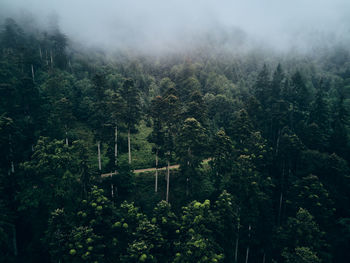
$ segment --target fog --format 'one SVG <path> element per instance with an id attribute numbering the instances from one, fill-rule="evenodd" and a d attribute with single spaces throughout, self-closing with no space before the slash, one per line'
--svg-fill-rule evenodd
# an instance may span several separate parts
<path id="1" fill-rule="evenodd" d="M 128 48 L 141 50 L 147 52 L 164 52 L 195 47 L 204 43 L 212 43 L 213 45 L 232 46 L 243 48 L 265 46 L 281 51 L 292 50 L 308 50 L 314 46 L 350 43 L 350 0 L 226 0 L 121 0 L 0 0 L 0 12 L 2 17 L 11 16 L 26 18 L 27 24 L 35 22 L 27 18 L 29 13 L 33 16 L 37 24 L 46 29 L 52 17 L 56 17 L 62 32 L 75 41 L 86 45 L 108 49 Z"/>

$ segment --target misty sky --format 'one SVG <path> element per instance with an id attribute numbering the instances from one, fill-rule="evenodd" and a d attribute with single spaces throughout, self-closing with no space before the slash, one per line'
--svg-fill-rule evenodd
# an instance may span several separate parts
<path id="1" fill-rule="evenodd" d="M 48 0 L 0 0 L 0 9 L 3 16 L 16 15 L 30 12 L 38 19 L 39 24 L 47 24 L 47 17 L 55 12 L 59 18 L 59 25 L 63 32 L 77 41 L 104 47 L 139 47 L 151 49 L 165 49 L 189 44 L 203 34 L 214 35 L 220 32 L 238 28 L 246 33 L 247 38 L 259 43 L 271 45 L 279 49 L 295 47 L 302 48 L 311 42 L 324 41 L 350 40 L 350 0 L 191 0 Z"/>

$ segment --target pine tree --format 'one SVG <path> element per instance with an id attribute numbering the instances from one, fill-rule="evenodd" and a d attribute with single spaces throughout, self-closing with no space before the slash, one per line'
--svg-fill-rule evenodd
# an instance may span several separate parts
<path id="1" fill-rule="evenodd" d="M 187 182 L 190 180 L 196 180 L 197 169 L 201 164 L 206 155 L 208 143 L 208 137 L 206 131 L 195 118 L 189 118 L 185 120 L 176 141 L 176 153 L 179 160 L 181 170 L 186 178 Z"/>
<path id="2" fill-rule="evenodd" d="M 125 109 L 124 122 L 126 123 L 128 131 L 128 160 L 130 165 L 131 163 L 131 142 L 130 140 L 131 132 L 134 132 L 136 128 L 136 125 L 139 121 L 141 117 L 140 99 L 139 92 L 135 85 L 133 80 L 131 79 L 126 79 L 124 82 L 123 87 L 121 91 L 122 96 L 125 101 Z"/>
<path id="3" fill-rule="evenodd" d="M 255 83 L 253 92 L 256 98 L 259 100 L 263 107 L 267 107 L 268 94 L 268 90 L 270 86 L 270 73 L 265 63 L 264 65 L 258 76 L 256 83 Z"/>

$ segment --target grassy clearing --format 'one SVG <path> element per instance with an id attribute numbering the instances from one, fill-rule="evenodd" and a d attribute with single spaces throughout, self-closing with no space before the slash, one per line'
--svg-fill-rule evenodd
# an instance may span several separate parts
<path id="1" fill-rule="evenodd" d="M 133 169 L 138 169 L 152 167 L 155 165 L 155 157 L 152 151 L 152 144 L 148 142 L 147 138 L 151 132 L 152 128 L 146 126 L 146 124 L 143 120 L 138 127 L 138 133 L 131 135 L 131 145 L 132 165 Z M 120 161 L 128 161 L 128 153 L 124 153 L 120 155 Z M 126 134 L 122 134 L 122 136 L 127 136 Z"/>

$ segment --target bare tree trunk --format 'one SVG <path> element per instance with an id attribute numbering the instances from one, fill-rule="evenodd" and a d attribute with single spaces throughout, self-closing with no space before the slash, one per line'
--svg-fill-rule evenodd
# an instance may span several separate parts
<path id="1" fill-rule="evenodd" d="M 15 172 L 14 163 L 12 159 L 13 157 L 12 139 L 12 135 L 10 133 L 9 136 L 9 155 L 11 159 L 11 166 L 9 170 L 9 175 L 12 171 L 13 174 Z"/>
<path id="2" fill-rule="evenodd" d="M 98 152 L 98 161 L 99 171 L 103 170 L 102 169 L 101 162 L 101 154 L 100 145 L 100 141 L 97 142 Z"/>
<path id="3" fill-rule="evenodd" d="M 31 66 L 32 78 L 34 84 L 35 78 L 34 71 L 33 64 Z"/>
<path id="4" fill-rule="evenodd" d="M 281 131 L 279 128 L 278 133 L 277 140 L 276 143 L 276 147 L 275 154 L 277 157 L 279 149 L 279 144 L 281 135 Z"/>
<path id="5" fill-rule="evenodd" d="M 186 181 L 186 196 L 189 196 L 189 179 L 187 176 Z"/>
<path id="6" fill-rule="evenodd" d="M 156 160 L 156 164 L 155 179 L 155 191 L 157 194 L 158 184 L 158 148 L 156 151 L 156 158 L 155 162 Z"/>
<path id="7" fill-rule="evenodd" d="M 131 163 L 131 150 L 130 135 L 130 127 L 128 130 L 128 161 L 130 165 Z"/>
<path id="8" fill-rule="evenodd" d="M 167 164 L 167 181 L 166 196 L 166 201 L 168 204 L 169 200 L 169 189 L 170 173 L 170 162 L 168 159 Z"/>
<path id="9" fill-rule="evenodd" d="M 68 129 L 66 124 L 65 126 L 65 133 L 66 137 L 65 140 L 67 147 L 69 143 L 68 142 Z"/>
<path id="10" fill-rule="evenodd" d="M 278 220 L 277 222 L 279 226 L 280 224 L 281 218 L 281 214 L 283 199 L 283 191 L 285 172 L 285 162 L 283 162 L 282 172 L 281 185 L 281 189 L 279 205 L 278 216 Z"/>
<path id="11" fill-rule="evenodd" d="M 281 212 L 283 199 L 283 193 L 281 190 L 279 204 L 278 219 L 278 225 L 280 225 L 281 216 Z"/>
<path id="12" fill-rule="evenodd" d="M 245 263 L 248 263 L 249 253 L 249 246 L 248 244 L 246 252 L 246 256 Z"/>
<path id="13" fill-rule="evenodd" d="M 263 259 L 262 263 L 265 263 L 266 259 L 266 253 L 264 251 L 263 255 Z"/>
<path id="14" fill-rule="evenodd" d="M 246 256 L 245 263 L 248 263 L 249 255 L 249 251 L 250 247 L 249 246 L 249 242 L 246 250 Z M 249 241 L 250 243 L 250 237 L 251 225 L 249 225 L 248 231 L 248 235 Z"/>
<path id="15" fill-rule="evenodd" d="M 237 234 L 236 238 L 235 251 L 235 263 L 239 262 L 238 261 L 238 254 L 239 238 L 239 234 L 240 226 L 239 219 L 238 217 L 237 226 Z"/>
<path id="16" fill-rule="evenodd" d="M 115 129 L 115 143 L 114 152 L 115 162 L 115 166 L 117 166 L 118 149 L 118 145 L 117 141 L 118 137 L 118 128 L 116 124 Z"/>

